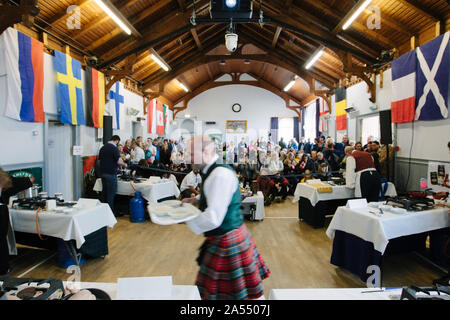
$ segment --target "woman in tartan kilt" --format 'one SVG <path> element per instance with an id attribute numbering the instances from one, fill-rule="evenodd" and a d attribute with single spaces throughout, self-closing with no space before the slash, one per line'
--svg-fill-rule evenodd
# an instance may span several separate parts
<path id="1" fill-rule="evenodd" d="M 191 139 L 187 146 L 186 155 L 193 165 L 201 170 L 203 182 L 200 199 L 186 199 L 182 201 L 197 204 L 202 213 L 194 219 L 185 223 L 197 234 L 204 233 L 206 239 L 200 249 L 200 253 L 197 259 L 200 268 L 196 281 L 202 299 L 209 300 L 240 300 L 264 298 L 262 280 L 268 277 L 270 273 L 245 225 L 241 209 L 241 195 L 238 180 L 235 173 L 229 166 L 218 163 L 218 157 L 215 152 L 214 143 L 207 137 L 199 136 Z"/>

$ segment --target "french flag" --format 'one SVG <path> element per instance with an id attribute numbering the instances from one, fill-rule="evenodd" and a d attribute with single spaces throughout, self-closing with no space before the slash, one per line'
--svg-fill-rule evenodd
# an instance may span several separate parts
<path id="1" fill-rule="evenodd" d="M 392 91 L 391 114 L 391 119 L 393 123 L 402 123 L 414 121 L 416 94 L 416 58 L 415 51 L 412 51 L 403 55 L 391 63 L 392 77 Z"/>
<path id="2" fill-rule="evenodd" d="M 44 71 L 43 67 L 44 61 L 43 51 L 44 49 L 42 43 L 12 28 L 7 28 L 0 36 L 0 45 L 3 49 L 7 88 L 5 116 L 21 121 L 32 122 L 44 122 L 43 96 L 44 78 Z"/>

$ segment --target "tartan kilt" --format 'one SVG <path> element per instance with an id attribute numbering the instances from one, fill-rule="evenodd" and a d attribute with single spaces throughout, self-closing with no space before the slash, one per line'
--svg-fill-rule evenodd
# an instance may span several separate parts
<path id="1" fill-rule="evenodd" d="M 200 250 L 200 254 L 197 260 L 200 266 L 196 281 L 201 296 L 203 300 L 238 300 L 255 299 L 261 297 L 263 294 L 262 280 L 268 277 L 270 273 L 245 225 L 243 223 L 240 228 L 231 231 L 223 235 L 207 237 Z"/>

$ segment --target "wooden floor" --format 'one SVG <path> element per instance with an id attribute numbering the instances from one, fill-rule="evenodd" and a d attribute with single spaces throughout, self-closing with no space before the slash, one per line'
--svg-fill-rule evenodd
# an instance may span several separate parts
<path id="1" fill-rule="evenodd" d="M 332 242 L 325 234 L 326 228 L 314 229 L 307 224 L 298 220 L 298 203 L 292 203 L 292 197 L 281 203 L 274 203 L 265 209 L 266 216 L 263 221 L 245 222 L 271 272 L 270 277 L 263 282 L 267 299 L 271 289 L 280 288 L 345 288 L 366 287 L 364 283 L 357 277 L 347 271 L 330 264 Z M 172 276 L 174 285 L 194 285 L 198 267 L 195 261 L 199 248 L 203 241 L 203 235 L 196 235 L 185 225 L 159 226 L 148 221 L 141 223 L 131 223 L 128 216 L 119 217 L 114 229 L 108 229 L 109 254 L 106 258 L 88 259 L 81 267 L 81 281 L 96 282 L 116 282 L 120 277 Z M 412 253 L 386 257 L 383 261 L 383 286 L 393 287 L 415 285 L 423 286 L 432 285 L 432 281 L 445 275 L 439 270 Z M 12 256 L 11 265 L 13 269 L 11 276 L 33 277 L 53 277 L 67 281 L 71 275 L 58 266 L 55 252 L 20 246 L 18 256 Z M 36 268 L 26 273 L 32 267 Z"/>

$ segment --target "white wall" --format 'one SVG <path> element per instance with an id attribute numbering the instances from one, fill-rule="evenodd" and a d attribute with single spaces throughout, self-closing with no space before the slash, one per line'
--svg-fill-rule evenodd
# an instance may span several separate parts
<path id="1" fill-rule="evenodd" d="M 256 140 L 259 135 L 267 139 L 270 128 L 270 117 L 296 117 L 297 115 L 294 111 L 287 109 L 284 100 L 278 96 L 264 89 L 247 85 L 228 85 L 208 90 L 197 96 L 190 101 L 187 109 L 178 113 L 176 118 L 177 126 L 171 129 L 174 134 L 187 113 L 197 121 L 197 131 L 201 130 L 203 134 L 216 133 L 220 133 L 225 134 L 227 120 L 247 120 L 247 134 L 227 134 L 225 139 L 239 142 L 242 136 L 246 136 L 247 141 Z M 233 112 L 231 106 L 235 103 L 239 103 L 242 107 L 241 112 L 237 113 Z M 215 121 L 216 125 L 206 125 L 204 121 Z"/>

